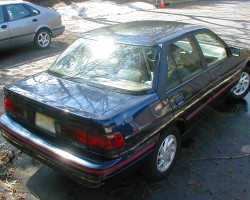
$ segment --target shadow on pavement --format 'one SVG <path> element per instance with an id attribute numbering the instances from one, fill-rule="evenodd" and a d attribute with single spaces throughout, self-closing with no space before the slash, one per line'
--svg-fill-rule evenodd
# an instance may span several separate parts
<path id="1" fill-rule="evenodd" d="M 64 42 L 58 41 L 52 41 L 52 42 L 49 48 L 44 50 L 40 50 L 36 48 L 33 46 L 27 46 L 15 49 L 13 49 L 3 52 L 1 52 L 0 57 L 0 69 L 17 67 L 17 66 L 21 65 L 48 57 L 55 55 L 60 53 L 67 48 L 68 44 Z"/>
<path id="2" fill-rule="evenodd" d="M 143 199 L 143 190 L 145 185 L 150 185 L 150 182 L 146 182 L 143 178 L 142 174 L 138 172 L 134 172 L 125 177 L 111 181 L 99 188 L 89 188 L 74 181 L 46 166 L 42 166 L 27 182 L 27 186 L 32 193 L 39 199 L 54 199 L 82 199 L 82 198 L 90 200 L 99 199 L 107 200 L 112 199 Z"/>
<path id="3" fill-rule="evenodd" d="M 239 99 L 235 100 L 229 100 L 223 104 L 222 104 L 219 106 L 218 106 L 217 110 L 221 112 L 233 113 L 237 116 L 240 116 L 245 114 L 249 111 L 249 107 L 248 102 L 244 99 Z"/>

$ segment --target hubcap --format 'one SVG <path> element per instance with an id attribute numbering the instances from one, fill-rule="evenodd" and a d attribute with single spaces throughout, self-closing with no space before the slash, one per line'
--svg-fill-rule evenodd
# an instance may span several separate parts
<path id="1" fill-rule="evenodd" d="M 157 167 L 160 172 L 165 172 L 170 166 L 174 159 L 176 153 L 177 145 L 177 141 L 175 136 L 174 135 L 170 135 L 166 137 L 162 143 L 159 149 L 157 157 Z"/>
<path id="2" fill-rule="evenodd" d="M 49 34 L 45 32 L 41 32 L 38 36 L 38 42 L 39 46 L 43 47 L 47 47 L 49 45 L 50 41 L 50 35 Z"/>
<path id="3" fill-rule="evenodd" d="M 248 73 L 247 72 L 243 72 L 239 81 L 235 87 L 233 89 L 233 93 L 238 96 L 243 94 L 244 93 L 245 93 L 249 86 L 249 84 L 250 78 Z"/>

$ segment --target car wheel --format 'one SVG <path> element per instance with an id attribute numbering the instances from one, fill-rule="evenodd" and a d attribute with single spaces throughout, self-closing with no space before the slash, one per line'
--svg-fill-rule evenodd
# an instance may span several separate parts
<path id="1" fill-rule="evenodd" d="M 148 172 L 151 174 L 151 178 L 156 179 L 161 179 L 168 175 L 168 174 L 171 170 L 176 160 L 179 156 L 180 152 L 180 136 L 179 132 L 176 128 L 172 128 L 168 130 L 168 131 L 161 135 L 154 150 L 153 155 L 150 160 L 149 167 L 151 172 Z"/>
<path id="2" fill-rule="evenodd" d="M 242 73 L 239 81 L 236 86 L 232 89 L 232 94 L 229 96 L 233 99 L 239 99 L 245 97 L 248 93 L 250 89 L 250 69 L 246 68 L 248 69 L 245 69 Z"/>
<path id="3" fill-rule="evenodd" d="M 45 29 L 40 30 L 36 35 L 35 40 L 35 42 L 34 40 L 36 46 L 40 49 L 44 49 L 48 48 L 51 42 L 51 35 L 49 31 Z"/>

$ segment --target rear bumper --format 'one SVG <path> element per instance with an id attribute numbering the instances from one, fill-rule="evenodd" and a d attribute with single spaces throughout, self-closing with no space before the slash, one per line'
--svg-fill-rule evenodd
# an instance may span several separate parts
<path id="1" fill-rule="evenodd" d="M 60 35 L 62 35 L 65 30 L 65 26 L 61 26 L 59 27 L 53 28 L 52 31 L 52 37 L 56 37 Z"/>
<path id="2" fill-rule="evenodd" d="M 51 144 L 47 141 L 39 137 L 26 129 L 11 119 L 5 114 L 0 117 L 0 128 L 2 132 L 3 137 L 11 143 L 29 155 L 54 168 L 60 170 L 73 179 L 77 181 L 90 187 L 98 187 L 103 184 L 106 180 L 123 171 L 130 166 L 134 164 L 151 153 L 155 144 L 155 141 L 150 141 L 141 146 L 136 148 L 133 152 L 111 160 L 99 161 L 79 155 L 71 153 L 67 151 L 60 147 L 55 146 Z"/>

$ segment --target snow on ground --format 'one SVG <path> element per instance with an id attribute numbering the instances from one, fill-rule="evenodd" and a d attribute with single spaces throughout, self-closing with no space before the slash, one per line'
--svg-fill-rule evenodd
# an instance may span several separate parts
<path id="1" fill-rule="evenodd" d="M 107 16 L 112 15 L 124 14 L 132 12 L 139 10 L 148 10 L 155 9 L 154 5 L 143 2 L 135 2 L 123 4 L 118 4 L 114 2 L 108 1 L 99 1 L 91 0 L 93 1 L 89 1 L 80 3 L 74 3 L 68 6 L 62 7 L 60 7 L 56 10 L 62 14 L 64 20 L 71 20 L 83 18 L 91 18 Z"/>

